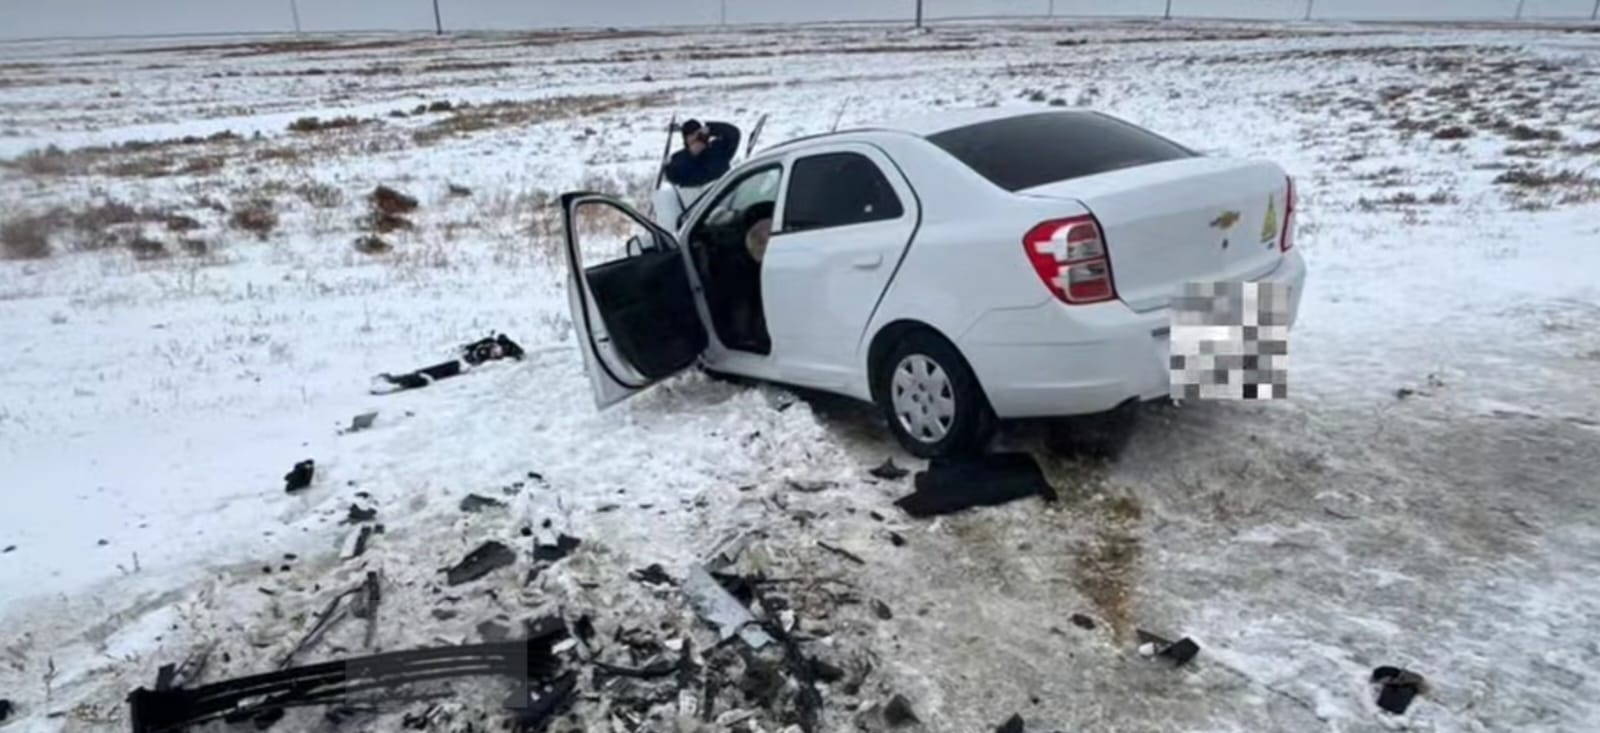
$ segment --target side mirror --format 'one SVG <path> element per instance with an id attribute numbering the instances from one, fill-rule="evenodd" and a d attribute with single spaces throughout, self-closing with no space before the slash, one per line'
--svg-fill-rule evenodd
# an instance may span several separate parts
<path id="1" fill-rule="evenodd" d="M 647 249 L 641 238 L 636 235 L 627 240 L 625 247 L 626 255 L 630 257 L 643 254 Z"/>

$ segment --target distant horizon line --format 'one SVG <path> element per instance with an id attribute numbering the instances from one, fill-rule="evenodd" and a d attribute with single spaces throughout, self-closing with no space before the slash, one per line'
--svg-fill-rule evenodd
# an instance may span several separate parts
<path id="1" fill-rule="evenodd" d="M 207 31 L 139 34 L 71 35 L 0 38 L 0 45 L 55 42 L 225 38 L 254 38 L 378 34 L 464 35 L 477 34 L 513 34 L 534 32 L 639 31 L 658 30 L 675 32 L 764 27 L 878 25 L 912 25 L 912 18 L 890 18 L 799 21 L 759 21 L 724 23 L 625 25 L 605 24 L 561 26 L 531 26 L 516 28 L 471 28 L 447 29 L 441 34 L 427 27 L 308 30 Z M 1308 20 L 1290 17 L 1174 16 L 1172 22 L 1288 23 L 1425 24 L 1450 25 L 1485 23 L 1510 26 L 1573 22 L 1586 26 L 1596 25 L 1595 21 L 1583 16 L 1542 16 L 1517 19 L 1491 16 L 1452 18 L 1363 18 L 1324 17 Z M 1013 21 L 1046 23 L 1057 20 L 1090 21 L 1145 21 L 1168 22 L 1162 16 L 1146 14 L 1109 15 L 1103 14 L 978 14 L 924 17 L 923 25 L 969 21 Z"/>

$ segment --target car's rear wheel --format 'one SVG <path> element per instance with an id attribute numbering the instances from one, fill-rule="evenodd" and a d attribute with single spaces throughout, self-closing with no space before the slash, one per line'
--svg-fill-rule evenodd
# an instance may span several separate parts
<path id="1" fill-rule="evenodd" d="M 875 378 L 877 398 L 891 430 L 902 445 L 915 456 L 927 458 L 971 452 L 981 449 L 992 435 L 994 422 L 993 414 L 972 370 L 954 346 L 935 333 L 921 329 L 906 335 L 877 366 Z"/>

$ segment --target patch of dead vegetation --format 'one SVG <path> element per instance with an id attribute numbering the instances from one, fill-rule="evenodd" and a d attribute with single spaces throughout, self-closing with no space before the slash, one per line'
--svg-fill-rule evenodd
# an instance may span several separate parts
<path id="1" fill-rule="evenodd" d="M 1438 189 L 1424 198 L 1410 191 L 1398 192 L 1388 196 L 1376 198 L 1359 197 L 1357 204 L 1360 209 L 1369 212 L 1384 209 L 1408 208 L 1424 205 L 1437 206 L 1458 203 L 1457 197 L 1450 191 L 1443 189 Z"/>
<path id="2" fill-rule="evenodd" d="M 293 190 L 294 194 L 313 207 L 319 209 L 330 209 L 340 207 L 344 202 L 345 198 L 343 192 L 338 188 L 330 184 L 312 181 L 297 185 Z"/>
<path id="3" fill-rule="evenodd" d="M 262 194 L 240 200 L 236 200 L 231 208 L 232 213 L 229 219 L 229 227 L 252 234 L 262 241 L 266 241 L 276 229 L 280 222 L 274 201 L 269 195 Z"/>
<path id="4" fill-rule="evenodd" d="M 378 120 L 364 120 L 351 116 L 346 116 L 324 119 L 312 116 L 298 118 L 286 128 L 291 132 L 303 134 L 337 130 L 343 130 L 355 128 L 371 124 L 377 124 Z"/>
<path id="5" fill-rule="evenodd" d="M 45 177 L 60 176 L 105 175 L 131 177 L 157 177 L 175 173 L 180 154 L 194 147 L 224 148 L 238 144 L 244 139 L 232 131 L 223 131 L 206 137 L 194 136 L 156 141 L 132 141 L 106 146 L 91 146 L 67 150 L 54 145 L 29 151 L 14 159 L 0 162 L 1 166 L 29 175 Z"/>
<path id="6" fill-rule="evenodd" d="M 456 105 L 448 116 L 414 132 L 411 139 L 418 145 L 430 145 L 446 138 L 469 135 L 476 132 L 505 127 L 519 127 L 556 119 L 592 116 L 631 106 L 649 106 L 665 100 L 665 95 L 659 93 L 650 95 L 581 95 L 529 101 L 502 101 L 472 106 Z"/>
<path id="7" fill-rule="evenodd" d="M 0 257 L 7 259 L 36 259 L 49 257 L 59 245 L 73 252 L 97 251 L 121 247 L 141 247 L 148 256 L 154 249 L 138 240 L 147 239 L 142 231 L 145 224 L 168 225 L 169 213 L 151 208 L 139 208 L 115 199 L 103 198 L 77 208 L 59 206 L 40 212 L 13 215 L 0 222 Z"/>
<path id="8" fill-rule="evenodd" d="M 336 39 L 300 39 L 251 42 L 196 44 L 151 47 L 126 51 L 130 54 L 197 54 L 215 52 L 222 58 L 242 58 L 267 55 L 288 54 L 339 53 L 345 52 L 373 50 L 386 50 L 432 42 L 430 38 L 408 37 L 394 37 L 359 41 L 347 41 Z M 96 55 L 100 52 L 86 51 L 78 55 Z"/>
<path id="9" fill-rule="evenodd" d="M 1516 208 L 1524 210 L 1541 210 L 1550 208 L 1555 205 L 1577 205 L 1593 203 L 1600 200 L 1600 180 L 1590 176 L 1583 172 L 1568 169 L 1544 170 L 1524 167 L 1507 170 L 1496 177 L 1493 183 L 1508 187 L 1508 195 Z"/>

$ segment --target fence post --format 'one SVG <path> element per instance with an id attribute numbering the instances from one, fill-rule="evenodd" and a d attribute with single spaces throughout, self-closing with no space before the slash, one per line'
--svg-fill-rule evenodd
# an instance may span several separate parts
<path id="1" fill-rule="evenodd" d="M 442 23 L 439 6 L 439 0 L 433 0 L 433 8 L 436 25 L 436 35 L 442 35 Z"/>

